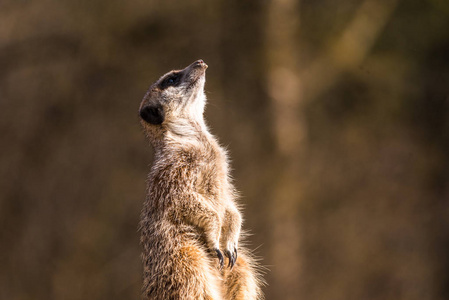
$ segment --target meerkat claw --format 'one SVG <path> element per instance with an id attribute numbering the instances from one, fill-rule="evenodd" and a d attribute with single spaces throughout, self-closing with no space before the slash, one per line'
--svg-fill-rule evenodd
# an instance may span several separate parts
<path id="1" fill-rule="evenodd" d="M 225 250 L 225 255 L 228 259 L 228 263 L 227 267 L 229 268 L 229 267 L 233 268 L 231 266 L 233 263 L 232 264 L 233 260 L 233 256 L 229 250 Z"/>
<path id="2" fill-rule="evenodd" d="M 232 270 L 237 260 L 237 248 L 234 248 L 234 252 L 232 256 L 231 254 L 232 260 L 231 262 L 231 259 L 228 266 L 228 268 L 230 264 L 231 271 Z"/>
<path id="3" fill-rule="evenodd" d="M 218 249 L 214 249 L 216 253 L 219 260 L 220 270 L 223 268 L 224 264 L 224 258 L 222 252 Z"/>
<path id="4" fill-rule="evenodd" d="M 228 267 L 230 267 L 231 271 L 233 269 L 235 262 L 235 258 L 236 257 L 232 256 L 229 262 Z"/>
<path id="5" fill-rule="evenodd" d="M 236 262 L 237 258 L 237 254 L 234 250 L 234 255 L 231 257 L 233 257 L 231 266 L 231 270 L 232 270 Z"/>

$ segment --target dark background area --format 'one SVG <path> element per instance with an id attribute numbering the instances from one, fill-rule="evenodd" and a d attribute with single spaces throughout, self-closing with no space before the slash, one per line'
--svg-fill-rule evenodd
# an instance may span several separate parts
<path id="1" fill-rule="evenodd" d="M 265 293 L 268 299 L 330 299 L 334 300 L 387 299 L 449 299 L 449 4 L 447 0 L 289 0 L 149 1 L 1 0 L 0 11 L 0 298 L 14 300 L 37 299 L 139 299 L 141 282 L 140 248 L 137 228 L 145 191 L 145 180 L 153 154 L 141 131 L 137 111 L 141 100 L 149 85 L 168 70 L 182 68 L 201 57 L 208 65 L 206 91 L 209 100 L 206 116 L 212 131 L 229 150 L 236 184 L 241 192 L 245 218 L 244 228 L 251 232 L 248 242 L 267 268 Z"/>

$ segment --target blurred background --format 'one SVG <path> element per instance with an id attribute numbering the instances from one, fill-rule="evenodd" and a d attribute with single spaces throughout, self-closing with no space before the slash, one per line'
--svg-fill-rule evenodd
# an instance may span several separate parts
<path id="1" fill-rule="evenodd" d="M 201 57 L 208 65 L 206 91 L 209 101 L 206 116 L 212 131 L 229 148 L 236 185 L 241 192 L 245 218 L 244 228 L 252 233 L 247 242 L 268 269 L 265 276 L 268 284 L 264 289 L 267 299 L 408 299 L 449 299 L 449 2 L 445 0 L 197 0 L 193 1 L 103 0 L 0 0 L 0 299 L 140 299 L 141 274 L 138 220 L 145 194 L 145 180 L 153 154 L 140 128 L 137 110 L 148 86 L 168 70 L 182 68 Z"/>

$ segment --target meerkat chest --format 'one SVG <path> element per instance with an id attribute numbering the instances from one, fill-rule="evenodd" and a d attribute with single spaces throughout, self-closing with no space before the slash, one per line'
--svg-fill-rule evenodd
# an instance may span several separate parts
<path id="1" fill-rule="evenodd" d="M 229 187 L 227 169 L 228 169 L 226 161 L 218 159 L 211 162 L 205 163 L 200 169 L 196 177 L 196 187 L 198 191 L 206 197 L 210 199 L 215 202 L 223 202 L 227 196 Z"/>

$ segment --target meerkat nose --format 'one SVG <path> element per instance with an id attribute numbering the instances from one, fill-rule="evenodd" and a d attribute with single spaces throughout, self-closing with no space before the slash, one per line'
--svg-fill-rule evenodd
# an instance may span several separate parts
<path id="1" fill-rule="evenodd" d="M 198 59 L 200 60 L 195 61 L 194 65 L 197 66 L 203 67 L 207 68 L 208 67 L 202 59 Z"/>

